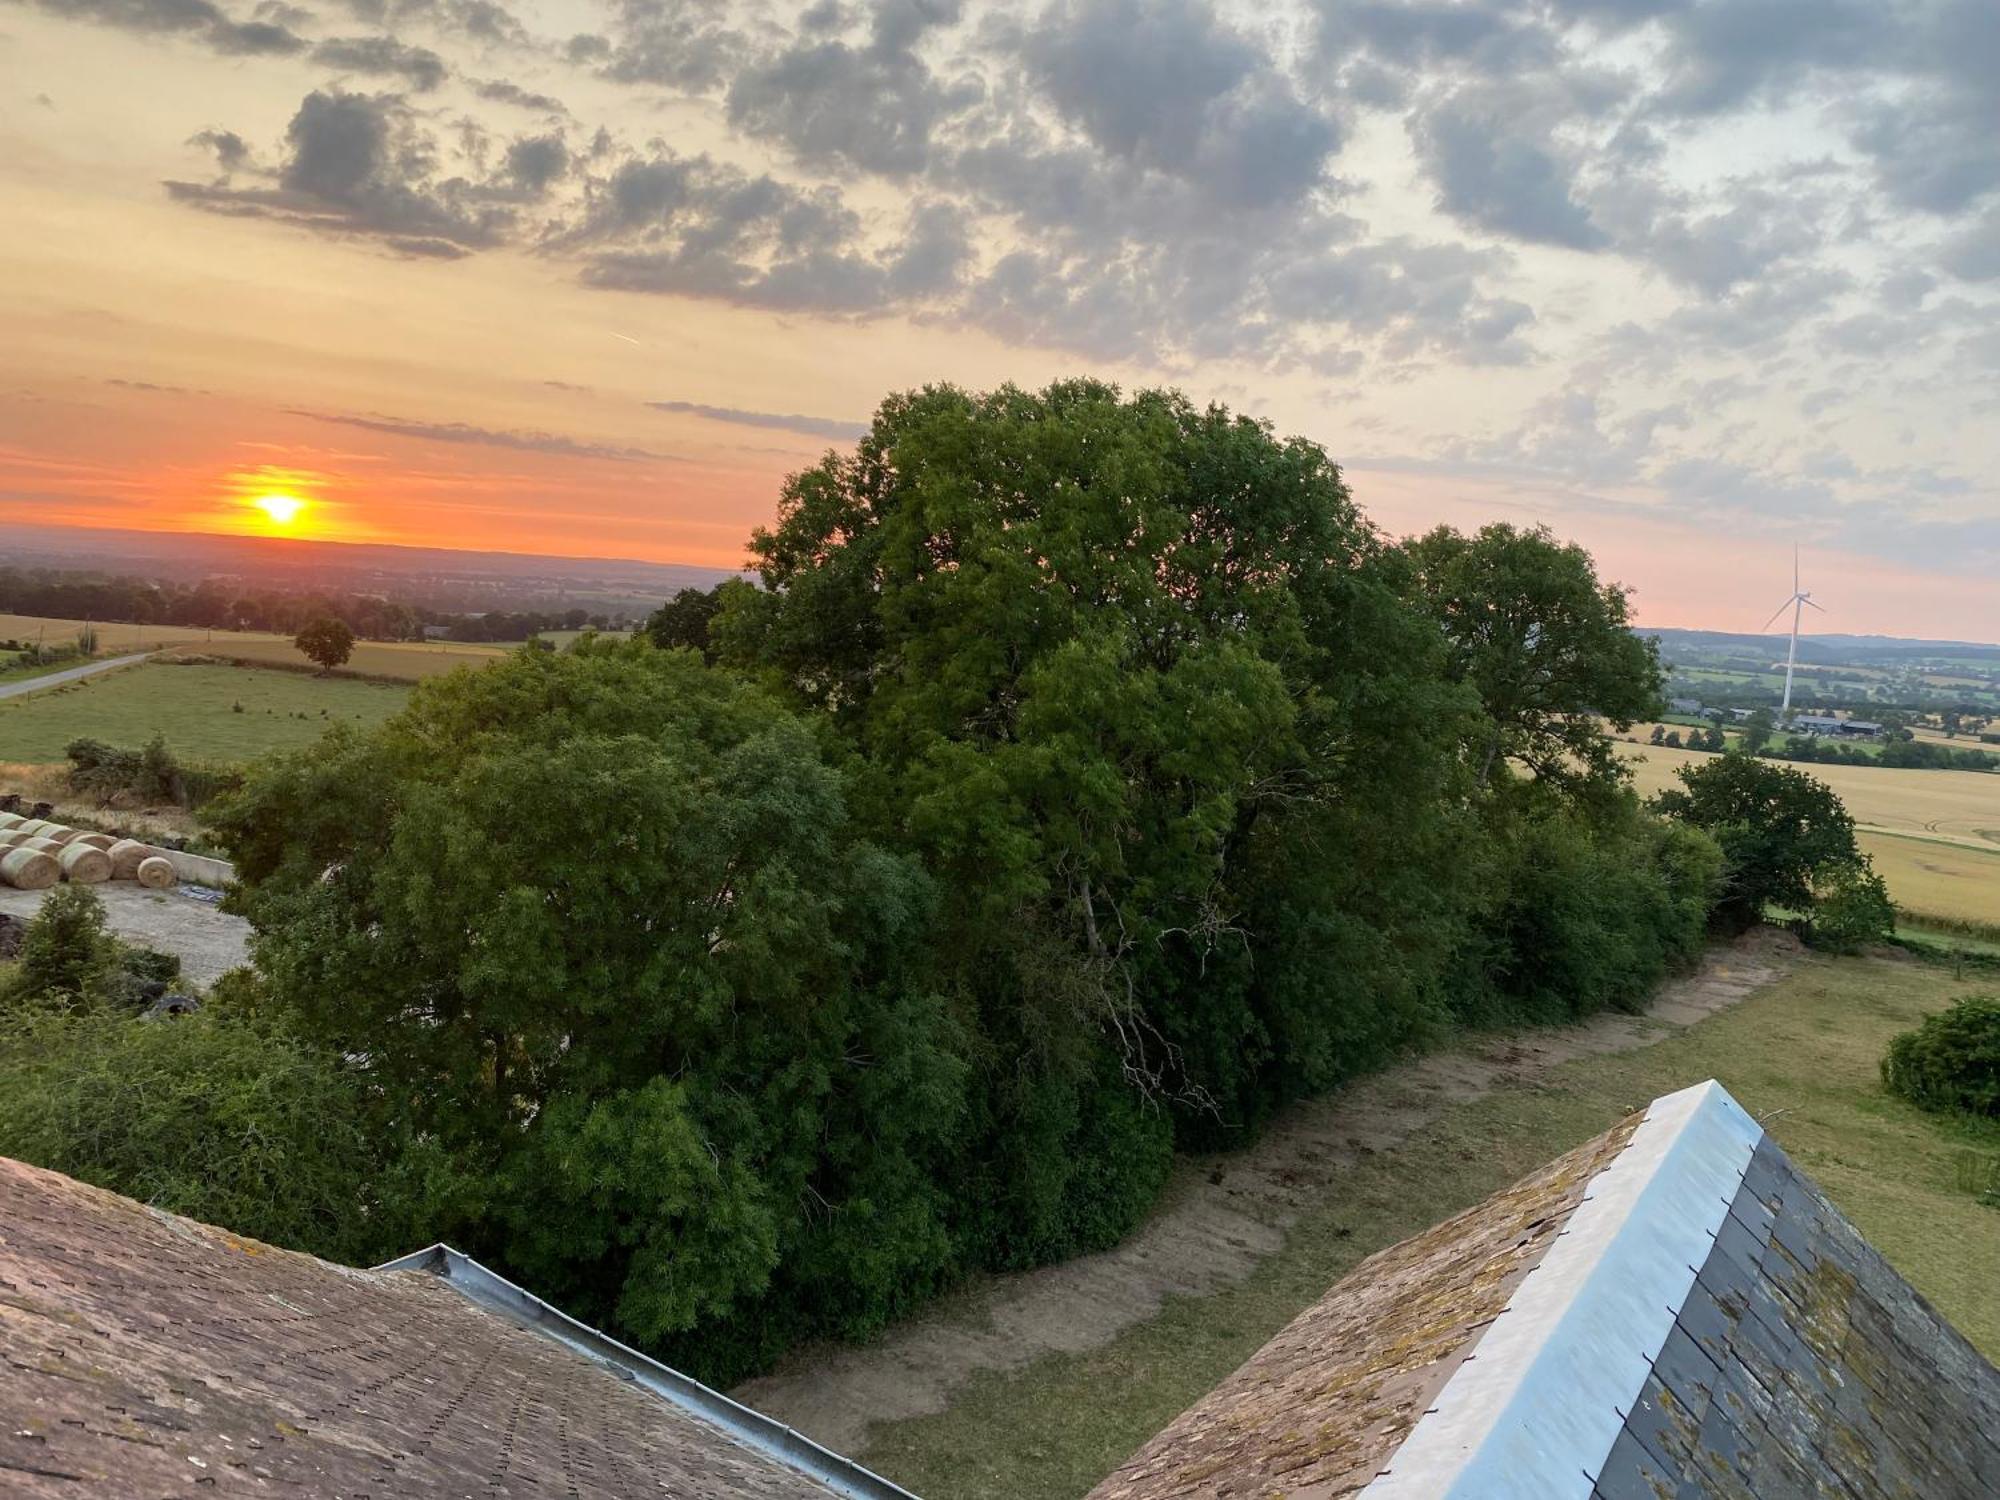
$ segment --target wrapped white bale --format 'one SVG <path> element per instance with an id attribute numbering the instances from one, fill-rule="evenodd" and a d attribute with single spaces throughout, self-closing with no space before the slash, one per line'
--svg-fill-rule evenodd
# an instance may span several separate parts
<path id="1" fill-rule="evenodd" d="M 17 848 L 0 855 L 0 881 L 14 888 L 26 890 L 40 890 L 55 885 L 60 876 L 60 868 L 55 859 L 47 854 L 24 848 Z"/>
<path id="2" fill-rule="evenodd" d="M 141 885 L 153 889 L 169 889 L 177 883 L 176 872 L 171 862 L 163 856 L 154 855 L 141 860 L 136 870 L 136 878 Z"/>
<path id="3" fill-rule="evenodd" d="M 121 880 L 136 880 L 139 864 L 147 858 L 164 857 L 163 851 L 138 841 L 126 839 L 115 842 L 108 852 L 113 866 L 113 878 Z"/>
<path id="4" fill-rule="evenodd" d="M 97 884 L 111 879 L 112 867 L 110 857 L 106 852 L 85 844 L 71 843 L 63 848 L 57 859 L 64 879 L 79 884 Z"/>

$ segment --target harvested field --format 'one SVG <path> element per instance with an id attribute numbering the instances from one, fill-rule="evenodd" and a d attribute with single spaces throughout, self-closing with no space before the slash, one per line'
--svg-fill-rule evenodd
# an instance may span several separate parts
<path id="1" fill-rule="evenodd" d="M 337 721 L 370 728 L 400 709 L 409 691 L 401 686 L 232 666 L 179 666 L 150 662 L 0 703 L 0 761 L 45 764 L 62 761 L 68 743 L 84 736 L 124 746 L 141 746 L 155 733 L 163 735 L 170 750 L 184 761 L 213 764 L 242 762 L 271 750 L 309 744 Z"/>
<path id="2" fill-rule="evenodd" d="M 334 677 L 371 677 L 413 681 L 442 674 L 466 665 L 479 666 L 499 658 L 511 648 L 505 646 L 435 642 L 415 643 L 358 641 L 349 660 Z M 219 659 L 226 662 L 315 673 L 315 669 L 288 639 L 219 635 L 211 642 L 177 649 L 169 654 Z"/>
<path id="3" fill-rule="evenodd" d="M 1914 913 L 2000 923 L 2000 773 L 1810 765 L 1776 762 L 1817 776 L 1839 795 L 1860 828 L 1862 846 L 1875 861 L 1896 903 Z M 1677 768 L 1709 759 L 1706 753 L 1618 743 L 1615 749 L 1633 766 L 1636 787 L 1646 796 L 1678 784 Z"/>

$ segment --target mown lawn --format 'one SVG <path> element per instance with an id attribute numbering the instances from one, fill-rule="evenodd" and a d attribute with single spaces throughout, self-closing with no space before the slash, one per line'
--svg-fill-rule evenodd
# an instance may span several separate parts
<path id="1" fill-rule="evenodd" d="M 1719 1077 L 1885 1255 L 1990 1357 L 2000 1357 L 2000 1210 L 1981 1205 L 1964 1186 L 1973 1165 L 2000 1156 L 2000 1132 L 1975 1132 L 1941 1123 L 1884 1095 L 1877 1063 L 1890 1037 L 1962 994 L 2000 990 L 2000 974 L 1958 981 L 1945 969 L 1911 962 L 1818 959 L 1745 1003 L 1639 1052 L 1565 1063 L 1538 1086 L 1508 1088 L 1458 1108 L 1400 1149 L 1382 1153 L 1348 1172 L 1336 1194 L 1300 1222 L 1283 1249 L 1238 1286 L 1213 1296 L 1172 1301 L 1161 1315 L 1093 1353 L 1045 1358 L 1012 1375 L 982 1375 L 943 1414 L 880 1428 L 863 1461 L 929 1500 L 966 1500 L 1003 1494 L 1021 1500 L 1073 1500 L 1232 1370 L 1363 1257 L 1469 1206 L 1662 1094 L 1709 1077 Z"/>
<path id="2" fill-rule="evenodd" d="M 0 761 L 34 763 L 61 762 L 69 742 L 86 736 L 122 746 L 141 746 L 157 731 L 177 757 L 196 762 L 229 763 L 244 761 L 271 750 L 310 743 L 337 721 L 364 727 L 380 723 L 404 704 L 408 687 L 235 666 L 182 666 L 146 663 L 0 702 Z"/>

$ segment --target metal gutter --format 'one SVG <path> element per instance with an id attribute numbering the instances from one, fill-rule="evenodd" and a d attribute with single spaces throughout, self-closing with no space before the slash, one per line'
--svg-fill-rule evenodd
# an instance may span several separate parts
<path id="1" fill-rule="evenodd" d="M 1561 1234 L 1389 1460 L 1386 1469 L 1361 1492 L 1366 1500 L 1587 1500 L 1726 1216 L 1763 1132 L 1718 1083 L 1711 1081 L 1655 1101 L 1621 1153 L 1593 1178 Z"/>
<path id="2" fill-rule="evenodd" d="M 417 1271 L 435 1274 L 480 1307 L 564 1345 L 724 1432 L 738 1444 L 811 1478 L 848 1500 L 918 1500 L 911 1493 L 819 1444 L 802 1433 L 744 1405 L 578 1321 L 447 1245 L 440 1243 L 373 1268 L 376 1272 Z"/>

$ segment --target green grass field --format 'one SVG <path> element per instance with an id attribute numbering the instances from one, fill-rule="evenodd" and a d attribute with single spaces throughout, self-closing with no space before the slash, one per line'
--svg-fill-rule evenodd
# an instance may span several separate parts
<path id="1" fill-rule="evenodd" d="M 1160 1314 L 1095 1352 L 1047 1357 L 1009 1374 L 980 1376 L 944 1413 L 879 1429 L 862 1461 L 929 1500 L 966 1500 L 1004 1494 L 1017 1500 L 1073 1500 L 1223 1378 L 1362 1258 L 1479 1201 L 1666 1092 L 1717 1076 L 1888 1258 L 1989 1357 L 2000 1356 L 2000 1211 L 1982 1205 L 1964 1186 L 1968 1164 L 2000 1157 L 2000 1136 L 1943 1123 L 1886 1097 L 1878 1083 L 1877 1063 L 1890 1037 L 1980 984 L 1955 980 L 1941 968 L 1909 962 L 1819 959 L 1739 1006 L 1641 1051 L 1565 1063 L 1540 1085 L 1506 1089 L 1457 1107 L 1403 1147 L 1379 1153 L 1353 1168 L 1247 1281 L 1211 1296 L 1171 1301 Z"/>
<path id="2" fill-rule="evenodd" d="M 82 736 L 135 747 L 159 732 L 178 758 L 205 763 L 238 763 L 270 750 L 308 744 L 337 721 L 365 727 L 381 723 L 407 699 L 407 687 L 233 666 L 181 666 L 147 663 L 0 702 L 0 761 L 32 763 L 61 762 L 66 745 Z"/>

